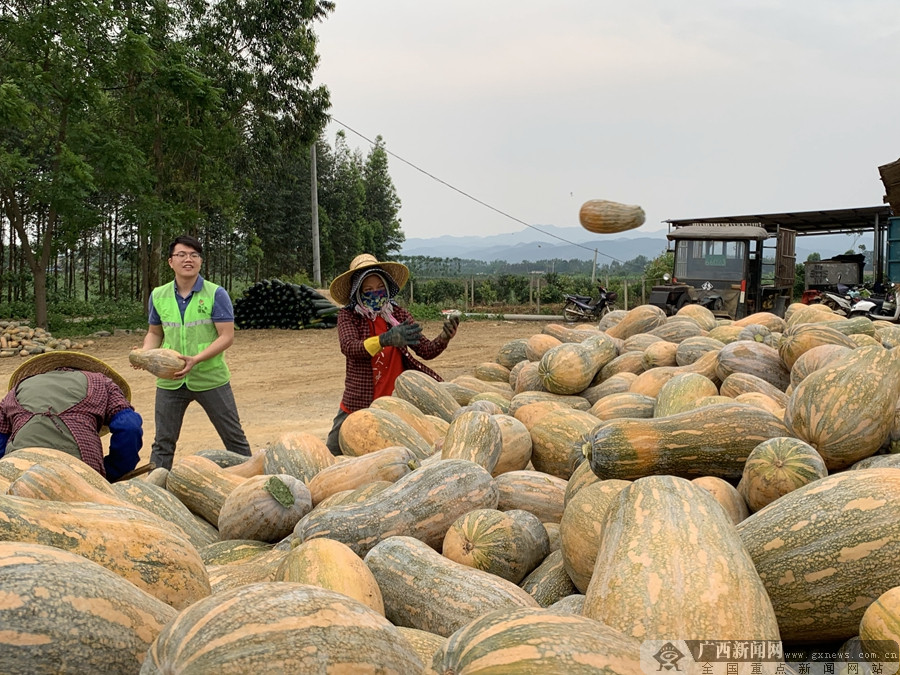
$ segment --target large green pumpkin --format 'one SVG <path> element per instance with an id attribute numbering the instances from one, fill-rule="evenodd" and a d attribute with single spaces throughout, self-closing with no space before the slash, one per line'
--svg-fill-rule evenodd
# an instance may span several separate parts
<path id="1" fill-rule="evenodd" d="M 707 639 L 714 634 L 718 640 L 779 640 L 779 632 L 772 606 L 754 565 L 730 518 L 707 491 L 689 481 L 671 476 L 653 476 L 638 480 L 623 489 L 605 514 L 602 537 L 593 573 L 587 590 L 583 614 L 626 634 L 643 640 L 682 639 Z"/>
<path id="2" fill-rule="evenodd" d="M 859 347 L 849 353 L 832 366 L 819 369 L 808 376 L 794 388 L 785 411 L 785 423 L 792 435 L 807 442 L 821 454 L 829 471 L 845 468 L 857 461 L 876 453 L 888 437 L 894 422 L 895 411 L 900 393 L 900 351 L 884 349 L 880 346 Z"/>
<path id="3" fill-rule="evenodd" d="M 327 506 L 321 503 L 298 522 L 293 533 L 302 541 L 320 537 L 335 539 L 351 547 L 358 555 L 363 556 L 381 540 L 397 535 L 406 535 L 415 537 L 436 549 L 440 547 L 446 533 L 455 520 L 472 509 L 498 507 L 498 488 L 489 472 L 474 462 L 458 459 L 446 459 L 423 466 L 404 476 L 384 489 L 360 502 Z"/>
<path id="4" fill-rule="evenodd" d="M 69 672 L 96 673 L 123 675 L 138 672 L 148 647 L 165 625 L 177 615 L 175 609 L 138 588 L 123 577 L 80 555 L 51 546 L 18 541 L 0 542 L 0 640 L 0 671 L 6 675 L 34 675 Z"/>
<path id="5" fill-rule="evenodd" d="M 755 512 L 787 493 L 828 475 L 824 460 L 813 447 L 801 440 L 790 437 L 782 437 L 768 440 L 758 445 L 748 456 L 738 489 L 751 511 Z"/>
<path id="6" fill-rule="evenodd" d="M 747 456 L 761 441 L 788 435 L 785 425 L 771 413 L 747 404 L 734 402 L 715 404 L 673 415 L 651 419 L 613 419 L 595 428 L 582 448 L 596 474 L 602 478 L 619 478 L 628 480 L 655 474 L 677 475 L 689 478 L 708 475 L 726 478 L 740 478 Z"/>
<path id="7" fill-rule="evenodd" d="M 215 673 L 222 675 L 245 673 L 380 672 L 403 673 L 420 673 L 424 664 L 395 626 L 375 611 L 343 594 L 315 586 L 290 582 L 264 582 L 241 586 L 195 603 L 181 613 L 163 629 L 148 651 L 141 673 L 151 675 L 180 672 Z"/>
<path id="8" fill-rule="evenodd" d="M 900 584 L 900 469 L 879 468 L 843 472 L 823 478 L 787 494 L 746 519 L 736 526 L 772 601 L 783 640 L 791 642 L 841 640 L 856 635 L 860 621 L 867 607 L 883 592 Z"/>
<path id="9" fill-rule="evenodd" d="M 543 387 L 548 391 L 556 394 L 567 395 L 577 394 L 587 388 L 600 368 L 592 350 L 579 343 L 563 343 L 548 350 L 542 357 L 539 363 L 538 370 Z"/>
<path id="10" fill-rule="evenodd" d="M 487 675 L 513 673 L 564 673 L 568 675 L 593 675 L 599 673 L 610 675 L 634 675 L 641 672 L 640 656 L 641 642 L 594 620 L 560 611 L 525 608 L 514 608 L 490 612 L 465 625 L 451 635 L 444 646 L 435 653 L 430 673 L 465 673 L 469 675 Z"/>
<path id="11" fill-rule="evenodd" d="M 495 609 L 519 607 L 540 607 L 535 599 L 515 584 L 496 575 L 463 565 L 447 558 L 417 539 L 403 536 L 394 536 L 379 542 L 366 554 L 364 561 L 374 576 L 382 593 L 386 616 L 394 625 L 415 628 L 447 636 L 467 623 Z"/>

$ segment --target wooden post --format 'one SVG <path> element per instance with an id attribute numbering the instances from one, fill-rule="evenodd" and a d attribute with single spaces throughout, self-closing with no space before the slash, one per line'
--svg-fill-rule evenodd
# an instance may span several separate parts
<path id="1" fill-rule="evenodd" d="M 540 315 L 540 299 L 541 277 L 537 275 L 536 307 L 537 305 L 536 313 Z"/>
<path id="2" fill-rule="evenodd" d="M 412 305 L 414 301 L 414 296 L 413 281 L 414 280 L 410 279 L 409 284 L 409 304 Z"/>
<path id="3" fill-rule="evenodd" d="M 468 290 L 468 281 L 463 279 L 464 283 L 464 310 L 468 312 L 468 297 L 469 299 Z"/>
<path id="4" fill-rule="evenodd" d="M 319 227 L 318 211 L 317 188 L 316 153 L 316 145 L 315 140 L 311 143 L 310 149 L 311 167 L 311 219 L 312 241 L 313 271 L 313 280 L 317 288 L 322 286 L 320 254 Z"/>
<path id="5" fill-rule="evenodd" d="M 623 281 L 624 301 L 624 309 L 627 310 L 629 309 L 628 302 L 628 282 L 626 277 Z"/>

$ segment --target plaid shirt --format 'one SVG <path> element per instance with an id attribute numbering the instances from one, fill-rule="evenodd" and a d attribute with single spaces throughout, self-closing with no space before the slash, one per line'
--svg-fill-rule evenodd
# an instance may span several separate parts
<path id="1" fill-rule="evenodd" d="M 368 407 L 372 402 L 374 393 L 372 362 L 372 357 L 363 345 L 364 341 L 374 335 L 374 323 L 349 308 L 342 308 L 338 315 L 338 334 L 341 351 L 346 357 L 345 387 L 340 408 L 349 413 Z M 449 342 L 440 336 L 432 340 L 422 338 L 419 343 L 410 348 L 423 359 L 429 360 L 435 358 L 445 350 Z M 413 369 L 423 372 L 438 381 L 442 381 L 439 375 L 416 359 L 409 352 L 405 346 L 401 351 L 404 369 Z M 400 322 L 413 318 L 407 310 L 398 306 L 393 308 L 394 317 Z"/>
<path id="2" fill-rule="evenodd" d="M 81 371 L 87 379 L 87 392 L 85 398 L 57 416 L 69 430 L 77 443 L 83 461 L 104 476 L 106 475 L 103 457 L 103 449 L 99 434 L 101 427 L 110 423 L 113 417 L 122 410 L 134 410 L 120 389 L 111 379 L 102 374 L 88 371 Z M 16 390 L 10 390 L 0 403 L 0 434 L 8 435 L 12 439 L 35 414 L 22 407 L 16 398 Z"/>

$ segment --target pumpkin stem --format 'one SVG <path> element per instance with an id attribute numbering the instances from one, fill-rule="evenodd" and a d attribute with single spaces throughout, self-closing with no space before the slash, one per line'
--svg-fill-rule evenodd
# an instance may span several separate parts
<path id="1" fill-rule="evenodd" d="M 589 434 L 582 438 L 581 447 L 581 451 L 583 455 L 586 459 L 590 460 L 592 453 L 592 442 Z"/>
<path id="2" fill-rule="evenodd" d="M 272 476 L 265 483 L 265 490 L 282 506 L 286 508 L 293 506 L 295 502 L 294 495 L 285 483 L 281 479 L 276 476 Z"/>
<path id="3" fill-rule="evenodd" d="M 420 468 L 420 466 L 419 462 L 415 459 L 412 459 L 407 462 L 407 466 L 411 469 L 409 470 L 414 470 Z"/>

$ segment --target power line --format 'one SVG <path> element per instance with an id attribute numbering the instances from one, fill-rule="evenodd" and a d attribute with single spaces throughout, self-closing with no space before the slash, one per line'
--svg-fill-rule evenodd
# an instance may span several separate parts
<path id="1" fill-rule="evenodd" d="M 516 222 L 543 234 L 566 243 L 604 256 L 623 265 L 624 262 L 598 250 L 566 239 L 557 235 L 545 231 L 485 202 L 425 170 L 384 147 L 386 153 L 432 179 L 469 199 L 499 214 Z M 376 143 L 369 138 L 334 117 L 329 118 L 344 128 L 362 138 L 375 147 Z"/>

